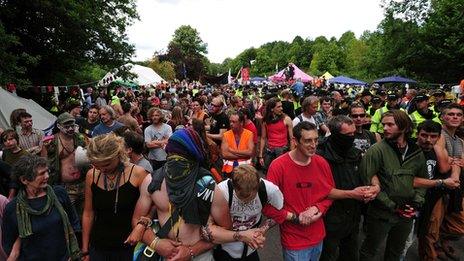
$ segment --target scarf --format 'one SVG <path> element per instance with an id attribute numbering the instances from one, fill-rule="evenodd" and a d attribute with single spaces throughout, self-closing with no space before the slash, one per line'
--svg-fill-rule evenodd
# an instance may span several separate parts
<path id="1" fill-rule="evenodd" d="M 333 132 L 329 137 L 329 140 L 335 151 L 338 155 L 344 158 L 348 155 L 345 155 L 348 153 L 351 147 L 353 147 L 354 140 L 354 136 L 344 135 L 346 134 L 337 133 Z"/>
<path id="2" fill-rule="evenodd" d="M 196 197 L 195 184 L 197 180 L 200 167 L 198 163 L 199 162 L 191 161 L 178 155 L 173 155 L 168 157 L 167 161 L 164 166 L 167 189 L 168 195 L 170 202 L 184 219 L 186 223 L 195 224 L 200 224 L 197 198 Z"/>
<path id="3" fill-rule="evenodd" d="M 16 211 L 18 222 L 19 238 L 25 238 L 33 234 L 31 222 L 31 215 L 38 216 L 45 214 L 50 212 L 52 207 L 56 207 L 61 217 L 63 224 L 64 234 L 66 242 L 68 255 L 73 260 L 80 260 L 81 255 L 77 240 L 72 227 L 70 223 L 67 215 L 61 204 L 57 198 L 52 187 L 47 184 L 46 193 L 46 203 L 43 209 L 37 210 L 30 207 L 27 198 L 26 191 L 23 189 L 20 190 L 17 199 Z"/>
<path id="4" fill-rule="evenodd" d="M 198 134 L 194 129 L 190 128 L 185 128 L 177 130 L 173 133 L 169 139 L 165 149 L 166 153 L 171 154 L 181 155 L 185 158 L 191 159 L 197 161 L 202 164 L 207 158 L 207 152 L 204 143 Z"/>

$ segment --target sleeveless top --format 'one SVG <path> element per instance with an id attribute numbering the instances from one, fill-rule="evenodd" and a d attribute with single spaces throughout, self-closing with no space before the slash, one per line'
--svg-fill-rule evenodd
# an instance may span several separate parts
<path id="1" fill-rule="evenodd" d="M 284 122 L 284 118 L 274 123 L 266 123 L 267 137 L 267 144 L 269 149 L 286 146 L 288 143 L 288 136 L 287 127 Z"/>
<path id="2" fill-rule="evenodd" d="M 131 222 L 136 203 L 139 197 L 139 189 L 133 185 L 130 181 L 133 169 L 135 165 L 133 165 L 130 171 L 129 177 L 125 183 L 119 187 L 119 191 L 118 200 L 115 214 L 115 202 L 117 189 L 108 191 L 98 187 L 98 181 L 101 175 L 101 172 L 98 176 L 96 182 L 93 182 L 91 186 L 92 194 L 92 201 L 94 213 L 94 221 L 91 232 L 90 239 L 90 245 L 97 250 L 108 250 L 132 248 L 133 246 L 125 245 L 124 242 L 132 230 Z M 94 169 L 93 178 L 95 181 L 95 171 Z"/>

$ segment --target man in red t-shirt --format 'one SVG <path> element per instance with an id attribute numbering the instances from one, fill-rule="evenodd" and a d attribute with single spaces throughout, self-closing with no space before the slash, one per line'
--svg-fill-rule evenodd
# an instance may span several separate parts
<path id="1" fill-rule="evenodd" d="M 330 167 L 326 160 L 319 155 L 315 155 L 318 138 L 318 134 L 315 124 L 308 122 L 301 122 L 293 128 L 293 142 L 297 147 L 274 160 L 270 166 L 267 175 L 267 179 L 277 185 L 284 195 L 284 208 L 278 210 L 268 205 L 264 208 L 264 214 L 280 224 L 281 239 L 284 260 L 318 260 L 322 250 L 322 243 L 325 236 L 325 227 L 321 217 L 326 213 L 332 202 L 327 196 L 334 187 L 334 182 Z"/>

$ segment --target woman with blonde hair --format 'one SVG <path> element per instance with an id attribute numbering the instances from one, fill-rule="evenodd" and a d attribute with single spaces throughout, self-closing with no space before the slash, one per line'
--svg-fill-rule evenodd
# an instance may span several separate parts
<path id="1" fill-rule="evenodd" d="M 133 212 L 140 193 L 139 188 L 143 180 L 147 174 L 143 168 L 130 163 L 125 152 L 124 140 L 111 133 L 104 135 L 100 135 L 90 140 L 87 150 L 87 155 L 93 167 L 87 172 L 85 187 L 85 195 L 84 212 L 82 222 L 83 227 L 82 238 L 82 251 L 84 255 L 90 254 L 90 260 L 132 260 L 133 251 L 133 247 L 123 243 L 131 231 L 131 221 Z"/>

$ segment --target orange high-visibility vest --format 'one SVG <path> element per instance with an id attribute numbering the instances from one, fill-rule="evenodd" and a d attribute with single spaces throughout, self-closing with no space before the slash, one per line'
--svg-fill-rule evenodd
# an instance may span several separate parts
<path id="1" fill-rule="evenodd" d="M 240 150 L 247 150 L 249 141 L 253 139 L 253 133 L 247 129 L 243 129 L 238 146 L 237 145 L 236 143 L 234 134 L 232 130 L 226 131 L 223 135 L 223 142 L 227 142 L 229 147 L 233 149 Z M 237 165 L 247 164 L 251 164 L 251 158 L 246 159 L 228 160 L 224 159 L 224 162 L 222 171 L 226 173 L 231 173 L 233 170 L 234 166 L 234 162 L 239 164 Z"/>

